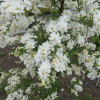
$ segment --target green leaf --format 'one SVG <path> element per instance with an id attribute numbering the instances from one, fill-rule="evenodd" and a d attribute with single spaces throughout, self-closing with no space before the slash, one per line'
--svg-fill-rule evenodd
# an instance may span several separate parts
<path id="1" fill-rule="evenodd" d="M 2 52 L 0 55 L 1 56 L 5 56 L 6 54 L 6 52 Z"/>
<path id="2" fill-rule="evenodd" d="M 50 76 L 49 79 L 52 84 L 53 82 L 53 80 Z"/>

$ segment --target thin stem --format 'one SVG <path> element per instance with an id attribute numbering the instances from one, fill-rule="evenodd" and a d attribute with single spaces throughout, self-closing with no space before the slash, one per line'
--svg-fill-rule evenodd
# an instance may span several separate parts
<path id="1" fill-rule="evenodd" d="M 79 9 L 79 0 L 77 0 L 78 6 L 78 11 Z"/>
<path id="2" fill-rule="evenodd" d="M 59 10 L 60 8 L 55 1 L 56 0 L 51 0 L 54 4 L 55 2 L 55 4 L 58 8 Z"/>
<path id="3" fill-rule="evenodd" d="M 96 84 L 96 86 L 97 86 L 100 79 L 99 77 Z"/>
<path id="4" fill-rule="evenodd" d="M 88 12 L 87 11 L 88 9 L 86 5 L 86 1 L 85 3 L 86 11 L 87 23 L 87 30 L 85 39 L 85 43 L 87 40 L 88 28 L 88 14 L 87 16 Z"/>

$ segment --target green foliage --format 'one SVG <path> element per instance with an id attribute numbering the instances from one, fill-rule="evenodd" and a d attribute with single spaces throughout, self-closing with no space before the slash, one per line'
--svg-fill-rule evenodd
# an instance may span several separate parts
<path id="1" fill-rule="evenodd" d="M 46 15 L 44 14 L 50 11 L 50 9 L 48 8 L 39 8 L 39 9 L 41 13 L 40 15 L 43 15 L 41 16 Z"/>
<path id="2" fill-rule="evenodd" d="M 90 18 L 87 19 L 87 16 L 82 17 L 80 18 L 80 22 L 84 24 L 82 25 L 88 25 L 88 27 L 92 27 L 93 25 L 93 21 L 92 16 L 91 14 Z"/>
<path id="3" fill-rule="evenodd" d="M 86 93 L 86 100 L 93 100 L 93 98 L 92 94 L 87 95 Z"/>
<path id="4" fill-rule="evenodd" d="M 100 100 L 100 98 L 98 97 L 97 97 L 92 100 Z"/>
<path id="5" fill-rule="evenodd" d="M 0 72 L 4 72 L 3 71 L 0 67 Z"/>
<path id="6" fill-rule="evenodd" d="M 3 82 L 3 84 L 0 84 L 0 91 L 6 93 L 5 88 L 6 86 L 7 88 L 8 84 L 7 82 Z"/>
<path id="7" fill-rule="evenodd" d="M 24 90 L 28 89 L 26 88 L 30 86 L 33 81 L 32 79 L 24 79 L 23 81 L 22 79 L 21 85 L 20 89 L 21 88 Z"/>
<path id="8" fill-rule="evenodd" d="M 2 60 L 2 62 L 5 62 L 5 60 Z"/>
<path id="9" fill-rule="evenodd" d="M 89 72 L 87 69 L 85 72 L 86 76 Z"/>
<path id="10" fill-rule="evenodd" d="M 4 56 L 8 53 L 5 52 L 2 52 L 0 55 L 0 56 Z"/>
<path id="11" fill-rule="evenodd" d="M 53 82 L 53 80 L 50 76 L 49 79 L 52 84 Z"/>
<path id="12" fill-rule="evenodd" d="M 95 35 L 96 36 L 92 37 L 92 40 L 93 42 L 96 46 L 96 50 L 100 50 L 100 37 L 99 37 Z"/>
<path id="13" fill-rule="evenodd" d="M 95 42 L 99 41 L 99 37 L 95 35 L 96 36 L 92 37 L 92 41 Z M 100 44 L 100 43 L 99 42 L 99 44 Z"/>
<path id="14" fill-rule="evenodd" d="M 91 95 L 93 94 L 88 94 L 90 95 L 86 94 L 86 100 L 100 100 L 100 98 L 99 97 L 95 97 L 95 98 Z"/>

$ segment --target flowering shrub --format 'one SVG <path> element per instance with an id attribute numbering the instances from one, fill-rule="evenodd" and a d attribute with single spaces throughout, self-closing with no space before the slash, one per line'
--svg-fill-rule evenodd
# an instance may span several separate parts
<path id="1" fill-rule="evenodd" d="M 87 77 L 93 80 L 100 76 L 100 51 L 95 51 L 96 45 L 87 41 L 88 38 L 95 35 L 99 36 L 100 32 L 100 13 L 98 9 L 100 0 L 94 1 L 96 0 L 79 0 L 75 1 L 69 0 L 52 0 L 51 7 L 51 11 L 53 15 L 49 17 L 44 17 L 40 22 L 37 18 L 41 13 L 37 7 L 41 0 L 5 0 L 1 5 L 1 12 L 0 19 L 2 20 L 4 19 L 8 22 L 0 27 L 0 47 L 3 48 L 7 46 L 7 45 L 11 45 L 17 43 L 22 43 L 22 45 L 16 48 L 14 52 L 10 53 L 20 58 L 20 61 L 26 66 L 24 69 L 16 68 L 10 69 L 9 72 L 1 72 L 0 84 L 3 84 L 3 81 L 7 79 L 8 84 L 5 88 L 5 90 L 8 95 L 6 100 L 29 100 L 27 99 L 34 100 L 61 100 L 59 95 L 61 91 L 67 91 L 67 93 L 73 94 L 74 97 L 77 97 L 79 92 L 83 91 L 82 84 L 83 84 L 82 80 L 83 76 L 87 75 Z M 73 75 L 74 76 L 70 81 L 70 87 L 64 86 L 64 88 L 61 84 L 60 76 L 66 77 L 67 74 L 67 78 L 68 77 Z M 16 34 L 18 34 L 20 30 L 26 30 L 25 34 L 20 36 Z M 76 9 L 74 12 L 70 9 Z"/>

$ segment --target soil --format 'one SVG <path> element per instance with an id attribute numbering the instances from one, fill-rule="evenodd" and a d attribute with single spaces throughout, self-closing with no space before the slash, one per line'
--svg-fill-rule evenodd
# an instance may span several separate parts
<path id="1" fill-rule="evenodd" d="M 21 44 L 15 44 L 17 45 L 8 46 L 2 49 L 1 47 L 0 50 L 0 55 L 3 51 L 4 53 L 5 51 L 6 55 L 0 56 L 0 69 L 7 71 L 12 68 L 16 67 L 17 68 L 18 67 L 23 68 L 23 65 L 22 64 L 18 64 L 14 62 L 16 61 L 20 61 L 19 58 L 16 57 L 12 55 L 9 56 L 9 53 L 13 51 L 15 51 L 11 48 L 19 46 Z M 91 80 L 86 77 L 85 78 L 83 82 L 83 92 L 79 93 L 79 96 L 82 97 L 82 100 L 89 100 L 91 99 L 87 99 L 86 96 L 87 93 L 88 97 L 90 93 L 93 97 L 91 100 L 94 100 L 94 97 L 95 98 L 99 97 L 100 98 L 100 83 L 99 81 L 98 86 L 96 86 L 97 80 L 99 79 Z M 75 100 L 71 94 L 67 94 L 65 91 L 60 94 L 62 96 L 62 100 Z M 6 96 L 5 92 L 1 91 L 3 92 L 0 91 L 0 100 L 5 100 Z M 66 78 L 61 78 L 62 82 L 61 80 L 62 84 L 66 84 L 65 79 Z M 90 43 L 92 41 L 90 37 L 88 40 Z M 100 100 L 100 99 L 96 99 L 95 100 Z M 80 100 L 80 99 L 76 99 L 79 100 Z"/>

